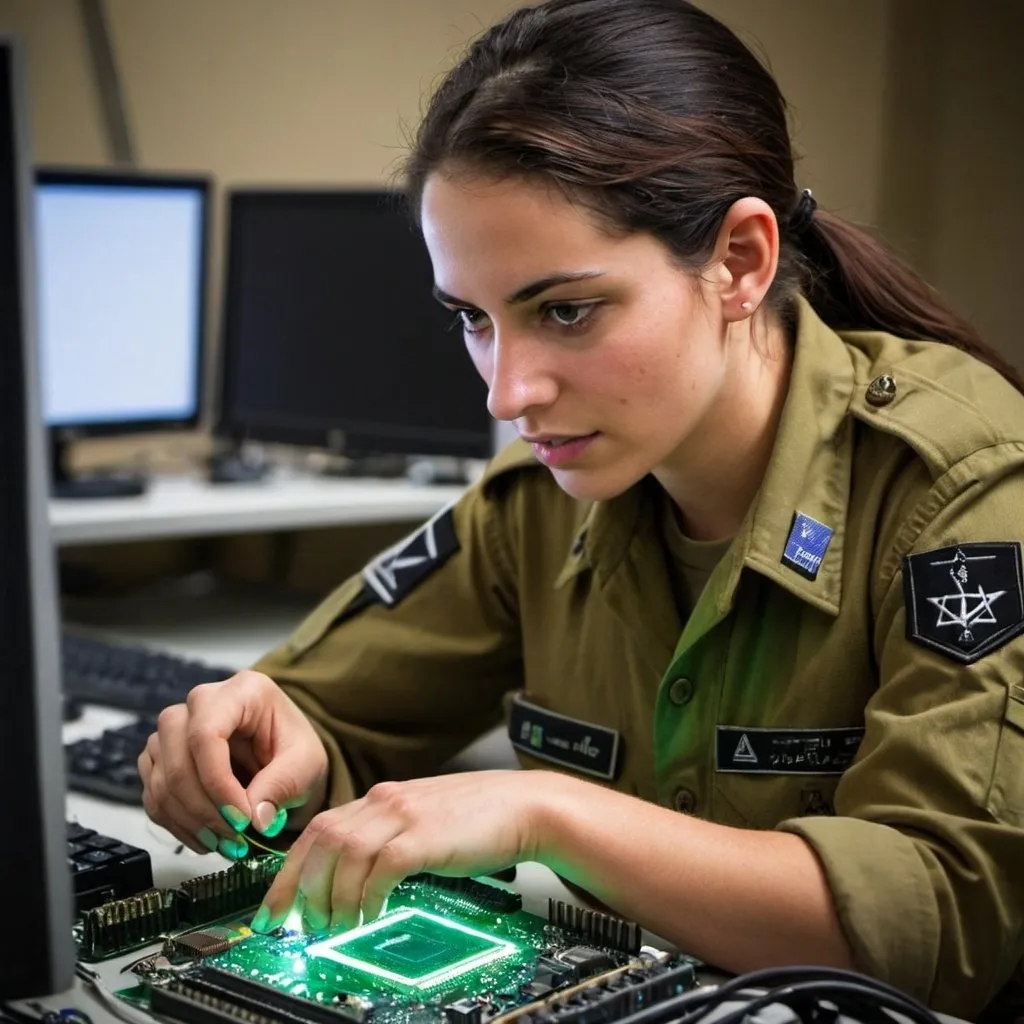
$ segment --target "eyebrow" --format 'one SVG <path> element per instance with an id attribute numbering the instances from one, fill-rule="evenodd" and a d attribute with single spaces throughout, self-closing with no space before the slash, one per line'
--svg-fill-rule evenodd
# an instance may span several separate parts
<path id="1" fill-rule="evenodd" d="M 559 285 L 596 278 L 602 276 L 601 271 L 584 271 L 580 272 L 566 272 L 553 274 L 527 284 L 506 298 L 505 303 L 510 306 L 524 303 Z M 474 305 L 449 294 L 441 289 L 435 284 L 433 288 L 434 297 L 439 301 L 452 306 L 469 309 L 476 309 Z"/>

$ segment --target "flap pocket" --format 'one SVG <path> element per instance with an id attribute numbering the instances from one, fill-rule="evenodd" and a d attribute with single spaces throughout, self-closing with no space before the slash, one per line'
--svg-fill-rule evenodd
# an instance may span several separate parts
<path id="1" fill-rule="evenodd" d="M 987 804 L 987 808 L 997 821 L 1004 822 L 1019 827 L 1024 827 L 1024 684 L 1011 684 L 1006 702 L 1005 715 L 1000 731 L 992 779 Z"/>

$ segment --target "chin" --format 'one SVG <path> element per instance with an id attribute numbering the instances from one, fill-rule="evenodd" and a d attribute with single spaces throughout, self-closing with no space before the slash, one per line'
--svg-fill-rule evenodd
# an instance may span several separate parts
<path id="1" fill-rule="evenodd" d="M 602 501 L 612 499 L 623 493 L 645 476 L 647 472 L 631 473 L 621 468 L 608 467 L 601 469 L 549 469 L 560 488 L 573 498 L 583 501 Z"/>

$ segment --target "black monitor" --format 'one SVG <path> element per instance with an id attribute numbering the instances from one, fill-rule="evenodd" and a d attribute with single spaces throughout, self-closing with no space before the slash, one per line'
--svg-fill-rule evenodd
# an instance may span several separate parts
<path id="1" fill-rule="evenodd" d="M 406 212 L 403 194 L 387 190 L 243 190 L 232 191 L 228 198 L 228 250 L 224 308 L 221 396 L 217 434 L 238 442 L 251 440 L 325 448 L 358 458 L 373 455 L 487 457 L 493 452 L 492 420 L 486 410 L 486 389 L 469 359 L 452 314 L 437 303 L 432 294 L 433 274 L 425 243 Z"/>
<path id="2" fill-rule="evenodd" d="M 0 38 L 0 481 L 0 624 L 4 679 L 0 689 L 0 765 L 6 833 L 0 845 L 0 868 L 8 933 L 0 959 L 0 1001 L 62 991 L 70 986 L 73 972 L 72 903 L 65 834 L 59 650 L 54 558 L 46 512 L 45 450 L 39 404 L 34 327 L 35 306 L 31 252 L 31 171 L 27 153 L 27 115 L 21 52 L 11 40 Z"/>
<path id="3" fill-rule="evenodd" d="M 207 177 L 40 168 L 36 175 L 35 203 L 40 319 L 39 327 L 44 415 L 53 443 L 54 494 L 63 498 L 139 493 L 143 484 L 136 476 L 75 478 L 67 463 L 67 443 L 80 437 L 160 431 L 196 427 L 201 413 L 207 232 L 210 183 Z"/>

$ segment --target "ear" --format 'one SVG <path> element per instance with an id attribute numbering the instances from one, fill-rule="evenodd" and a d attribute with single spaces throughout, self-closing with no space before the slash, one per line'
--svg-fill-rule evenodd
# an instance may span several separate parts
<path id="1" fill-rule="evenodd" d="M 779 250 L 779 233 L 776 218 L 770 206 L 760 198 L 747 197 L 734 202 L 723 219 L 715 245 L 715 289 L 726 320 L 735 321 L 752 316 L 769 290 L 777 270 Z"/>

